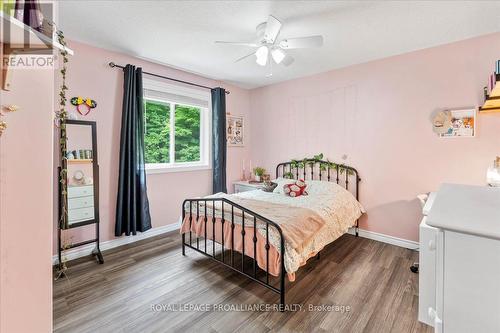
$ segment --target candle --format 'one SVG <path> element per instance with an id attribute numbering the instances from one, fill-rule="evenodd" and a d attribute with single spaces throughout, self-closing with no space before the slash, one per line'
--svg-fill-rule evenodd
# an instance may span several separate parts
<path id="1" fill-rule="evenodd" d="M 242 165 L 242 179 L 243 181 L 246 180 L 246 174 L 245 165 L 245 161 L 243 158 Z"/>

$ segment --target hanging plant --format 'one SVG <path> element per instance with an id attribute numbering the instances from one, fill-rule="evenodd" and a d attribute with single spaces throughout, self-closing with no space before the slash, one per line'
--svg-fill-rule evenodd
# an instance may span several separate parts
<path id="1" fill-rule="evenodd" d="M 68 268 L 66 264 L 68 260 L 68 259 L 65 254 L 64 251 L 70 249 L 72 244 L 72 241 L 73 237 L 71 237 L 68 241 L 67 237 L 64 237 L 63 240 L 62 245 L 62 249 L 63 253 L 61 255 L 61 262 L 58 267 L 54 280 L 58 280 L 60 278 L 64 276 L 67 278 L 66 272 Z"/>
<path id="2" fill-rule="evenodd" d="M 66 121 L 68 117 L 68 114 L 66 110 L 66 104 L 67 100 L 66 95 L 68 88 L 66 84 L 67 65 L 69 60 L 68 53 L 66 49 L 67 44 L 65 40 L 64 33 L 56 28 L 54 22 L 51 24 L 56 31 L 57 40 L 62 47 L 59 51 L 62 61 L 60 72 L 61 82 L 59 93 L 59 107 L 56 112 L 55 123 L 59 130 L 59 145 L 60 149 L 59 153 L 61 162 L 59 175 L 60 191 L 60 209 L 59 228 L 64 229 L 69 229 L 67 216 L 68 208 L 67 195 L 68 191 L 67 176 L 67 142 Z M 59 264 L 57 277 L 56 279 L 64 275 L 67 269 L 66 263 L 67 259 L 64 255 Z M 64 241 L 62 245 L 63 250 L 70 248 L 70 242 Z"/>
<path id="3" fill-rule="evenodd" d="M 67 64 L 69 60 L 68 53 L 65 48 L 67 44 L 65 40 L 64 34 L 61 30 L 57 30 L 56 33 L 58 41 L 63 47 L 59 52 L 62 58 L 62 67 L 60 71 L 61 77 L 61 84 L 59 94 L 59 109 L 57 113 L 57 122 L 59 125 L 59 134 L 60 139 L 59 141 L 60 149 L 61 167 L 59 176 L 59 180 L 61 188 L 61 209 L 59 225 L 61 229 L 68 229 L 67 212 L 67 144 L 66 121 L 68 117 L 68 114 L 66 110 L 66 104 L 67 100 L 66 95 L 68 88 L 66 84 Z"/>

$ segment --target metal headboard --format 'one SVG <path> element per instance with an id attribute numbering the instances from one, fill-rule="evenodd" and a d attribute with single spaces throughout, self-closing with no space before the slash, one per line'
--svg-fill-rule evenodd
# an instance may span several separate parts
<path id="1" fill-rule="evenodd" d="M 276 168 L 276 177 L 284 177 L 288 176 L 288 178 L 297 179 L 301 178 L 305 180 L 316 180 L 335 181 L 339 186 L 343 184 L 347 191 L 349 188 L 350 180 L 355 182 L 354 193 L 357 200 L 359 200 L 359 183 L 361 179 L 357 170 L 350 166 L 327 161 L 312 159 L 306 159 L 298 161 L 294 160 L 278 164 Z"/>

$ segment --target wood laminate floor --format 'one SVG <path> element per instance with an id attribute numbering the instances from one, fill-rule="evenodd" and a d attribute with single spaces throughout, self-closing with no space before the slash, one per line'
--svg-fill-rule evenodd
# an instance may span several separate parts
<path id="1" fill-rule="evenodd" d="M 322 251 L 320 260 L 310 259 L 307 265 L 299 270 L 296 281 L 292 283 L 287 282 L 287 304 L 301 304 L 303 311 L 290 312 L 214 311 L 168 311 L 183 305 L 223 304 L 237 306 L 264 303 L 275 304 L 280 296 L 267 289 L 187 248 L 187 257 L 182 257 L 180 249 L 180 238 L 177 231 L 104 252 L 104 265 L 99 265 L 88 258 L 82 258 L 68 263 L 68 277 L 54 282 L 54 332 L 279 332 L 432 332 L 432 328 L 417 321 L 418 297 L 418 275 L 410 272 L 409 266 L 418 259 L 418 252 L 350 235 L 344 235 Z M 336 305 L 350 307 L 348 311 L 308 311 L 311 305 Z M 164 307 L 165 311 L 153 310 L 155 306 Z"/>

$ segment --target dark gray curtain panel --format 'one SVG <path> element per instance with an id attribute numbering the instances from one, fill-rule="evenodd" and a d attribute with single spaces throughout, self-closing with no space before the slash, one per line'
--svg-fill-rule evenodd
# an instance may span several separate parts
<path id="1" fill-rule="evenodd" d="M 225 98 L 226 96 L 225 89 L 221 88 L 215 88 L 211 90 L 212 108 L 212 144 L 213 182 L 213 193 L 223 192 L 227 194 L 226 175 L 226 156 L 227 152 L 226 147 L 226 107 Z"/>
<path id="2" fill-rule="evenodd" d="M 120 148 L 118 188 L 115 231 L 115 236 L 128 235 L 134 235 L 138 232 L 143 232 L 151 228 L 151 220 L 147 192 L 144 156 L 144 111 L 142 77 L 142 69 L 128 64 L 124 69 L 124 89 L 122 113 Z"/>

